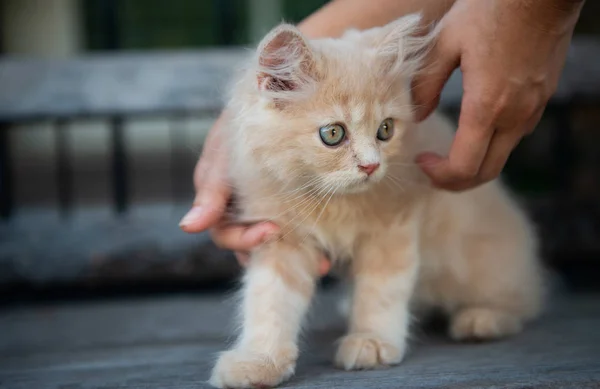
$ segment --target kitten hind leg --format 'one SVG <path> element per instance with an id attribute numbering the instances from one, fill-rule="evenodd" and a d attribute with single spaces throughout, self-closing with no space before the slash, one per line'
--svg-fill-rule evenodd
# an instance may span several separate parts
<path id="1" fill-rule="evenodd" d="M 451 287 L 443 293 L 450 302 L 450 318 L 449 335 L 456 340 L 493 340 L 517 334 L 521 331 L 525 323 L 538 315 L 541 309 L 544 289 L 541 269 L 536 256 L 524 245 L 511 247 L 507 244 L 502 245 L 494 241 L 478 246 L 471 244 L 472 256 L 468 258 L 469 267 L 466 278 L 447 283 Z"/>
<path id="2" fill-rule="evenodd" d="M 471 340 L 492 340 L 519 333 L 522 328 L 523 322 L 521 318 L 513 313 L 504 310 L 491 307 L 467 307 L 459 310 L 452 315 L 449 332 L 453 339 L 462 341 Z"/>
<path id="3" fill-rule="evenodd" d="M 279 242 L 275 242 L 253 254 L 246 274 L 242 308 L 243 324 L 242 332 L 234 348 L 221 354 L 211 376 L 210 383 L 218 388 L 239 388 L 272 387 L 277 385 L 293 375 L 298 354 L 297 340 L 301 324 L 313 294 L 317 272 L 316 254 L 296 249 Z"/>

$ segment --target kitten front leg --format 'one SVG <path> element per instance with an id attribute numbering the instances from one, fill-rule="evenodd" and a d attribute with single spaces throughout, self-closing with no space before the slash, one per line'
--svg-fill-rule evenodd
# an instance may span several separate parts
<path id="1" fill-rule="evenodd" d="M 354 288 L 349 333 L 341 340 L 335 359 L 336 365 L 347 370 L 376 368 L 400 363 L 405 353 L 410 314 L 409 303 L 414 287 L 417 275 L 418 259 L 418 248 L 415 240 L 407 233 L 406 236 L 394 236 L 392 240 L 370 242 L 358 252 L 353 264 L 354 278 Z"/>
<path id="2" fill-rule="evenodd" d="M 213 371 L 210 383 L 218 388 L 240 388 L 273 387 L 293 375 L 298 354 L 297 340 L 303 318 L 310 302 L 318 273 L 316 252 L 306 249 L 299 249 L 280 242 L 274 242 L 262 248 L 253 254 L 246 273 L 241 310 L 243 318 L 242 331 L 235 346 L 221 355 Z"/>

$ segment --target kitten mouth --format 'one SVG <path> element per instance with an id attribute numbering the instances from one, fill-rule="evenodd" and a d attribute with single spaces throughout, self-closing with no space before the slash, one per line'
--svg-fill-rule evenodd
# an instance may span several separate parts
<path id="1" fill-rule="evenodd" d="M 366 176 L 350 183 L 346 185 L 345 190 L 349 192 L 360 192 L 368 189 L 375 180 L 368 176 Z"/>
<path id="2" fill-rule="evenodd" d="M 360 182 L 364 184 L 370 183 L 370 184 L 378 182 L 381 180 L 381 177 L 374 175 L 366 175 Z"/>

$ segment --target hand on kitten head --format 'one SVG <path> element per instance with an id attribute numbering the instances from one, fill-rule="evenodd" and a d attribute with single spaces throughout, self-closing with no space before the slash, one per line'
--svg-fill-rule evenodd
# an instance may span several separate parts
<path id="1" fill-rule="evenodd" d="M 572 35 L 583 1 L 554 0 L 549 1 L 499 0 L 492 1 L 470 0 L 458 0 L 442 19 L 440 34 L 421 75 L 414 82 L 413 94 L 417 105 L 421 106 L 418 119 L 423 119 L 436 108 L 442 88 L 458 65 L 463 73 L 463 96 L 458 130 L 448 157 L 427 153 L 419 156 L 417 161 L 436 186 L 450 190 L 466 190 L 495 179 L 501 172 L 510 154 L 522 138 L 532 132 L 539 121 L 549 99 L 556 89 Z"/>

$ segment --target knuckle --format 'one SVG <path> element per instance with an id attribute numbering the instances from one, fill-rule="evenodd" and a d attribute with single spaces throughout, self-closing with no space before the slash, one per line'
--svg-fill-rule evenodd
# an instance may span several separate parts
<path id="1" fill-rule="evenodd" d="M 497 98 L 493 100 L 493 105 L 492 110 L 496 116 L 497 116 L 504 112 L 511 104 L 512 99 L 509 93 L 502 93 Z"/>
<path id="2" fill-rule="evenodd" d="M 486 115 L 489 113 L 497 113 L 495 112 L 499 110 L 499 105 L 498 101 L 494 99 L 489 95 L 482 95 L 478 100 L 478 105 L 480 109 L 482 114 Z"/>
<path id="3" fill-rule="evenodd" d="M 501 116 L 508 106 L 508 100 L 501 98 L 495 98 L 489 94 L 484 94 L 474 100 L 472 108 L 472 112 L 480 123 L 485 124 L 489 124 L 495 121 L 499 117 Z"/>

